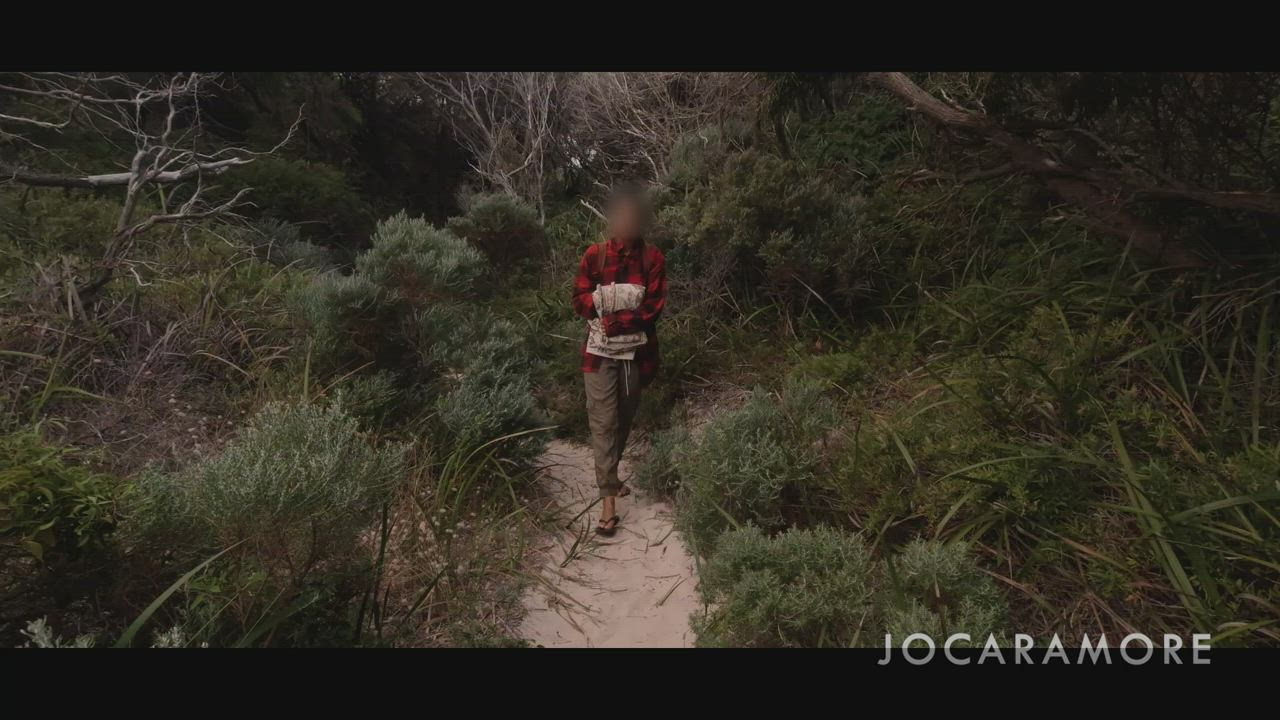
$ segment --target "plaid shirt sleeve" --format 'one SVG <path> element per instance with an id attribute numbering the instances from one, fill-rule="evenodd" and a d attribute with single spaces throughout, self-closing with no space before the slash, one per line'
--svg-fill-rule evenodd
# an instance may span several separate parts
<path id="1" fill-rule="evenodd" d="M 644 252 L 650 252 L 650 258 L 645 298 L 640 307 L 634 310 L 625 310 L 610 314 L 603 318 L 603 328 L 606 335 L 611 336 L 636 332 L 652 328 L 655 321 L 660 317 L 664 307 L 667 288 L 667 282 L 665 272 L 665 261 L 661 253 L 647 245 Z M 588 290 L 586 300 L 589 305 L 592 297 Z"/>
<path id="2" fill-rule="evenodd" d="M 581 260 L 574 284 L 572 302 L 574 310 L 577 314 L 589 320 L 594 314 L 593 299 L 592 295 L 595 285 L 591 277 L 590 269 L 596 261 L 595 257 L 598 250 L 598 245 L 591 245 L 587 249 Z"/>

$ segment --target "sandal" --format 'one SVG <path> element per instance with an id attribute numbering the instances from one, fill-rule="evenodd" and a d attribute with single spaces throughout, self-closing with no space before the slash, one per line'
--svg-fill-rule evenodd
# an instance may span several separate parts
<path id="1" fill-rule="evenodd" d="M 624 484 L 619 487 L 617 495 L 618 498 L 629 496 L 632 492 L 630 487 Z"/>
<path id="2" fill-rule="evenodd" d="M 611 537 L 615 534 L 621 518 L 616 514 L 608 519 L 600 521 L 595 530 L 597 534 L 607 537 Z"/>

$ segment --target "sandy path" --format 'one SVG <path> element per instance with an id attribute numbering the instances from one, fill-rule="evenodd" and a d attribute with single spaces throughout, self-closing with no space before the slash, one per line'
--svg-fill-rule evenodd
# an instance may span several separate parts
<path id="1" fill-rule="evenodd" d="M 520 636 L 544 647 L 691 647 L 695 639 L 687 622 L 698 606 L 693 561 L 671 523 L 672 508 L 637 491 L 618 501 L 619 531 L 610 539 L 593 534 L 599 514 L 599 505 L 578 519 L 571 530 L 564 525 L 597 497 L 589 447 L 557 440 L 551 443 L 544 461 L 552 465 L 543 480 L 553 503 L 551 514 L 558 518 L 556 535 L 539 539 L 535 547 L 538 580 L 524 597 L 526 616 L 519 629 Z"/>

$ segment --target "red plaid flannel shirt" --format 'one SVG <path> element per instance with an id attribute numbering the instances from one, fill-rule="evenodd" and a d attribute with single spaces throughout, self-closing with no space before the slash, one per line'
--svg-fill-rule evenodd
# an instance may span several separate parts
<path id="1" fill-rule="evenodd" d="M 636 349 L 634 360 L 638 366 L 642 386 L 648 385 L 656 374 L 659 363 L 659 349 L 655 325 L 664 308 L 667 289 L 664 256 L 655 246 L 641 241 L 638 248 L 628 247 L 610 238 L 605 244 L 605 259 L 602 272 L 596 272 L 600 265 L 597 257 L 600 245 L 592 243 L 582 257 L 575 280 L 572 300 L 575 313 L 589 320 L 594 314 L 592 294 L 597 286 L 617 282 L 643 285 L 646 289 L 644 301 L 639 308 L 610 314 L 601 319 L 605 334 L 609 337 L 642 331 L 648 335 L 646 344 Z M 596 372 L 604 358 L 586 352 L 585 340 L 582 347 L 583 372 Z M 648 277 L 643 274 L 647 263 Z M 645 252 L 643 264 L 641 254 Z"/>

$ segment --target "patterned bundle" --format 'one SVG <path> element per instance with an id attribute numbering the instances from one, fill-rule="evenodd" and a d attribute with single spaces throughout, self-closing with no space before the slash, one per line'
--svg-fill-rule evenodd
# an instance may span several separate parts
<path id="1" fill-rule="evenodd" d="M 597 286 L 593 293 L 593 306 L 600 316 L 623 310 L 633 310 L 639 307 L 645 296 L 645 287 L 639 284 L 621 283 L 611 283 L 607 285 Z"/>
<path id="2" fill-rule="evenodd" d="M 587 343 L 587 352 L 592 354 L 617 360 L 630 360 L 634 358 L 635 349 L 643 345 L 648 341 L 645 332 L 640 332 L 610 337 L 605 335 L 600 317 L 590 319 L 588 325 L 589 331 Z M 624 310 L 633 310 L 639 307 L 645 297 L 645 289 L 643 285 L 622 283 L 613 283 L 603 286 L 598 286 L 593 293 L 593 304 L 598 316 Z"/>

